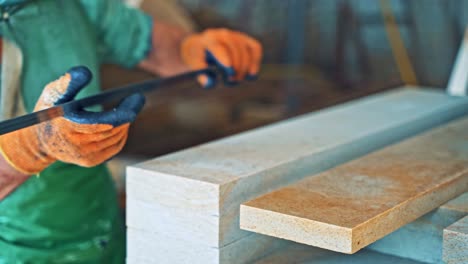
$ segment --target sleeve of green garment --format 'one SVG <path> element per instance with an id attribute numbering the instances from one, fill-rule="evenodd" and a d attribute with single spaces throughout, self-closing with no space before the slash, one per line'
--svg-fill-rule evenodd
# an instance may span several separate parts
<path id="1" fill-rule="evenodd" d="M 99 50 L 102 62 L 109 62 L 118 64 L 129 68 L 133 67 L 146 57 L 151 47 L 151 43 L 152 21 L 151 17 L 141 11 L 128 6 L 121 0 L 80 0 L 89 18 L 96 28 L 97 38 L 99 42 Z"/>

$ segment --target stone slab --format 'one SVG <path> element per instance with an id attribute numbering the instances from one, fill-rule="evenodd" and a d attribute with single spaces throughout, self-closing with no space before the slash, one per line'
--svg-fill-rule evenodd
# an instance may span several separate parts
<path id="1" fill-rule="evenodd" d="M 375 95 L 258 129 L 151 160 L 128 168 L 127 173 L 127 195 L 129 199 L 127 221 L 129 227 L 143 230 L 156 231 L 171 237 L 175 237 L 211 247 L 220 248 L 251 234 L 239 229 L 239 207 L 241 203 L 301 179 L 308 175 L 320 172 L 384 146 L 458 117 L 468 112 L 468 99 L 450 97 L 439 91 L 428 89 L 402 88 Z M 145 209 L 136 214 L 132 214 L 141 208 Z"/>
<path id="2" fill-rule="evenodd" d="M 365 156 L 320 174 L 308 177 L 303 180 L 245 203 L 240 208 L 240 225 L 242 229 L 298 242 L 331 250 L 351 254 L 427 213 L 453 198 L 468 190 L 468 118 L 463 118 Z"/>
<path id="3" fill-rule="evenodd" d="M 250 263 L 266 255 L 282 248 L 291 242 L 279 239 L 272 239 L 266 236 L 252 234 L 221 248 L 214 248 L 187 241 L 181 241 L 176 238 L 141 230 L 129 228 L 127 231 L 127 264 L 141 263 L 168 264 L 188 263 L 195 264 L 226 263 Z"/>
<path id="4" fill-rule="evenodd" d="M 448 264 L 464 264 L 468 263 L 468 216 L 465 217 L 450 226 L 444 230 L 443 239 L 443 260 Z"/>

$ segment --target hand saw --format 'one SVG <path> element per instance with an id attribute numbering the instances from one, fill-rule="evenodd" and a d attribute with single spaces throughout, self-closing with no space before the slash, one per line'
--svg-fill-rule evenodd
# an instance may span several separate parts
<path id="1" fill-rule="evenodd" d="M 101 105 L 105 103 L 119 100 L 136 93 L 144 93 L 162 88 L 168 86 L 195 79 L 195 77 L 201 74 L 206 74 L 215 78 L 219 70 L 215 67 L 209 67 L 204 69 L 189 72 L 172 77 L 157 79 L 153 79 L 134 84 L 132 84 L 100 93 L 91 96 L 61 104 L 52 107 L 4 121 L 0 122 L 0 135 L 6 134 L 17 130 L 38 124 L 59 117 L 63 117 L 67 111 L 67 109 L 81 109 L 96 105 Z"/>

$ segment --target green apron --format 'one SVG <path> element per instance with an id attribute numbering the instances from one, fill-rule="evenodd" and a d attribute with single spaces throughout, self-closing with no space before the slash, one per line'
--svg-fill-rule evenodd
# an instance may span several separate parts
<path id="1" fill-rule="evenodd" d="M 124 263 L 125 247 L 124 228 L 117 204 L 116 193 L 112 180 L 106 167 L 102 165 L 92 168 L 85 168 L 59 162 L 56 162 L 38 175 L 31 177 L 8 196 L 0 202 L 0 263 Z M 72 66 L 85 65 L 93 71 L 94 78 L 88 87 L 79 94 L 79 98 L 99 91 L 99 65 L 104 62 L 112 62 L 128 67 L 133 67 L 145 56 L 150 47 L 151 19 L 137 10 L 124 6 L 120 0 L 0 0 L 0 7 L 11 12 L 8 21 L 0 22 L 0 33 L 2 37 L 14 42 L 21 49 L 24 59 L 21 78 L 24 103 L 28 111 L 32 110 L 44 86 L 64 73 Z"/>

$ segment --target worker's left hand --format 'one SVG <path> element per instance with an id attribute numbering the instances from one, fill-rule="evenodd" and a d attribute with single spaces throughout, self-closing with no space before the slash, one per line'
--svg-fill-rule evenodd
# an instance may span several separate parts
<path id="1" fill-rule="evenodd" d="M 87 110 L 80 107 L 63 107 L 64 116 L 54 119 L 4 135 L 0 137 L 0 152 L 13 169 L 25 175 L 32 175 L 40 172 L 57 160 L 86 167 L 96 166 L 115 156 L 123 147 L 127 139 L 130 124 L 142 108 L 145 100 L 143 95 L 135 94 L 124 98 L 117 107 L 109 111 L 96 112 Z M 71 69 L 59 79 L 48 84 L 44 89 L 36 104 L 35 111 L 46 109 L 58 104 L 62 104 L 72 101 L 75 97 L 91 80 L 91 72 L 86 67 L 80 66 Z"/>
<path id="2" fill-rule="evenodd" d="M 258 41 L 243 33 L 226 29 L 210 29 L 201 33 L 189 35 L 182 41 L 181 50 L 181 55 L 182 59 L 191 69 L 195 70 L 205 68 L 209 65 L 217 65 L 223 70 L 227 78 L 227 83 L 234 83 L 246 79 L 255 79 L 259 71 L 262 55 L 262 46 Z M 213 86 L 215 81 L 211 76 L 205 75 L 200 75 L 197 80 L 205 87 L 209 87 Z"/>

